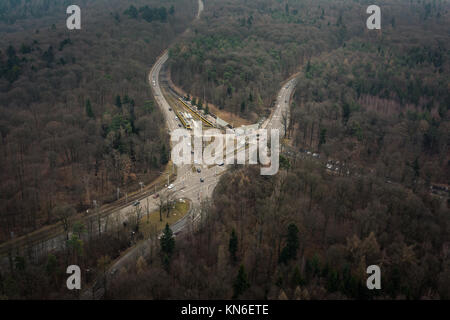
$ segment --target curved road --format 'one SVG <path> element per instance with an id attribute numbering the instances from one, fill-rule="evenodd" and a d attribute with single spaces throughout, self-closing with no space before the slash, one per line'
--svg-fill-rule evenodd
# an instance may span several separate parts
<path id="1" fill-rule="evenodd" d="M 219 175 L 226 170 L 226 166 L 216 166 L 209 168 L 203 168 L 201 174 L 193 171 L 191 165 L 177 166 L 177 178 L 175 182 L 173 191 L 177 198 L 189 198 L 192 202 L 192 206 L 189 214 L 179 221 L 171 226 L 172 231 L 176 234 L 185 230 L 190 227 L 195 227 L 195 223 L 199 221 L 201 214 L 199 207 L 201 200 L 210 197 L 218 182 Z M 175 114 L 164 96 L 160 86 L 160 76 L 161 70 L 168 59 L 168 52 L 166 51 L 157 61 L 150 71 L 148 79 L 157 103 L 165 117 L 169 133 L 178 128 L 178 124 Z M 280 90 L 276 102 L 276 106 L 271 115 L 263 124 L 260 128 L 267 129 L 276 129 L 280 130 L 280 136 L 284 131 L 284 118 L 289 116 L 289 107 L 291 98 L 297 82 L 296 77 L 287 81 Z M 112 279 L 118 270 L 127 266 L 135 263 L 140 256 L 146 256 L 150 251 L 151 240 L 145 240 L 132 249 L 125 255 L 117 260 L 110 268 L 107 275 L 108 279 Z M 95 298 L 101 297 L 103 289 L 99 288 L 98 292 L 95 294 Z M 199 14 L 203 9 L 203 2 L 199 0 Z M 87 293 L 83 298 L 90 298 L 93 294 Z M 200 177 L 205 179 L 204 183 L 200 182 Z"/>
<path id="2" fill-rule="evenodd" d="M 177 176 L 174 182 L 171 190 L 166 189 L 161 191 L 162 194 L 166 192 L 172 193 L 174 198 L 186 198 L 192 200 L 191 209 L 188 215 L 176 223 L 170 226 L 175 234 L 185 230 L 200 219 L 200 212 L 199 208 L 202 200 L 210 198 L 221 174 L 227 169 L 226 166 L 217 166 L 203 167 L 200 174 L 192 169 L 192 165 L 177 166 Z M 148 78 L 149 83 L 156 101 L 164 116 L 169 133 L 178 128 L 178 121 L 174 112 L 170 110 L 170 106 L 166 99 L 160 86 L 160 77 L 161 71 L 169 56 L 167 49 L 158 59 L 150 71 Z M 292 94 L 296 84 L 296 79 L 291 79 L 285 83 L 279 92 L 275 108 L 270 117 L 263 123 L 262 128 L 267 129 L 276 129 L 280 130 L 280 134 L 284 133 L 283 118 L 287 116 L 289 111 L 289 105 Z M 149 253 L 150 239 L 142 242 L 132 249 L 124 256 L 118 259 L 111 267 L 108 272 L 108 277 L 112 277 L 116 271 L 131 263 L 135 263 L 136 259 L 147 252 Z M 130 214 L 133 214 L 135 208 L 132 203 L 115 211 L 102 220 L 102 230 L 106 229 L 108 219 L 120 223 L 127 220 Z M 46 241 L 42 245 L 42 252 L 64 248 L 65 239 L 65 235 L 59 235 Z M 143 204 L 147 205 L 150 212 L 157 210 L 159 199 L 154 199 L 153 196 L 146 196 L 138 200 Z M 202 0 L 198 0 L 198 11 L 196 19 L 199 19 L 204 8 Z M 82 299 L 88 299 L 92 297 L 91 291 L 85 291 L 82 295 Z M 100 287 L 95 293 L 96 299 L 103 293 Z M 204 178 L 204 182 L 200 182 L 200 178 Z"/>

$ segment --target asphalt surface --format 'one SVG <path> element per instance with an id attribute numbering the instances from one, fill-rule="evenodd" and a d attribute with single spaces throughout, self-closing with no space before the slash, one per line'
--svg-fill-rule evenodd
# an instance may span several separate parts
<path id="1" fill-rule="evenodd" d="M 172 231 L 176 235 L 184 231 L 189 228 L 194 228 L 201 218 L 201 211 L 198 207 L 203 199 L 210 198 L 218 182 L 220 175 L 226 170 L 227 166 L 194 166 L 201 169 L 200 174 L 196 170 L 192 170 L 192 165 L 177 166 L 177 178 L 170 192 L 173 192 L 176 198 L 186 198 L 192 201 L 191 209 L 185 217 L 171 226 Z M 169 132 L 178 128 L 178 122 L 175 118 L 175 114 L 164 96 L 159 80 L 162 67 L 167 62 L 168 56 L 166 51 L 157 61 L 150 72 L 149 77 L 149 81 L 156 99 L 158 105 L 164 114 Z M 269 129 L 277 129 L 283 132 L 283 113 L 288 116 L 290 100 L 296 83 L 295 78 L 285 83 L 279 92 L 275 108 L 271 116 L 263 123 L 262 128 Z M 117 275 L 121 269 L 126 267 L 135 263 L 140 256 L 146 256 L 150 251 L 151 239 L 142 242 L 130 250 L 122 257 L 115 261 L 107 273 L 108 281 L 113 279 Z M 95 300 L 102 297 L 103 290 L 100 286 L 94 293 Z M 92 299 L 92 290 L 87 290 L 82 298 L 85 299 Z M 157 200 L 149 199 L 150 203 L 157 208 Z M 145 197 L 140 203 L 146 203 Z M 203 178 L 204 182 L 200 182 L 200 178 Z"/>
<path id="2" fill-rule="evenodd" d="M 284 124 L 285 122 L 289 123 L 289 107 L 292 95 L 294 90 L 297 83 L 297 79 L 295 78 L 286 82 L 281 89 L 278 94 L 275 108 L 270 117 L 265 121 L 261 127 L 265 129 L 276 129 L 280 130 L 280 137 L 284 135 Z M 283 117 L 287 117 L 287 121 L 283 121 Z"/>
<path id="3" fill-rule="evenodd" d="M 159 194 L 172 193 L 175 199 L 182 198 L 191 200 L 191 209 L 185 217 L 171 226 L 172 231 L 177 234 L 191 227 L 200 221 L 201 216 L 199 208 L 202 201 L 211 197 L 221 175 L 227 170 L 227 166 L 207 166 L 195 165 L 193 171 L 193 165 L 184 165 L 176 167 L 177 173 L 176 180 L 172 182 L 173 186 L 170 190 L 166 188 L 158 192 Z M 179 128 L 175 113 L 165 98 L 160 83 L 161 71 L 168 59 L 168 51 L 165 51 L 158 59 L 150 71 L 148 80 L 157 103 L 165 118 L 167 127 L 169 133 Z M 284 131 L 283 124 L 283 116 L 289 109 L 290 98 L 295 87 L 295 78 L 284 84 L 279 93 L 274 111 L 261 127 L 267 129 L 280 129 L 280 137 Z M 114 277 L 117 271 L 136 261 L 137 258 L 149 252 L 150 240 L 142 242 L 128 252 L 111 266 L 108 272 L 108 277 Z M 135 214 L 136 207 L 133 201 L 101 219 L 101 232 L 107 231 L 108 224 L 114 223 L 119 225 L 128 220 L 130 216 Z M 64 249 L 65 245 L 65 234 L 60 234 L 31 247 L 36 255 L 43 254 L 53 251 Z M 159 199 L 155 199 L 152 194 L 138 199 L 141 208 L 145 211 L 153 212 L 158 209 Z M 92 299 L 92 289 L 81 294 L 82 299 Z M 204 7 L 202 0 L 198 0 L 199 7 L 196 19 L 200 17 Z M 102 289 L 98 287 L 95 291 L 95 298 L 101 297 Z M 0 265 L 9 263 L 6 257 L 0 264 Z M 198 167 L 202 172 L 196 172 Z M 96 232 L 99 228 L 94 228 Z"/>

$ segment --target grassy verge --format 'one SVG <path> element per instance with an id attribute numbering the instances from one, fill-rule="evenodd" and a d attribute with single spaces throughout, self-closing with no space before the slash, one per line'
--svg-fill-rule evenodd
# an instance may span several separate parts
<path id="1" fill-rule="evenodd" d="M 163 211 L 162 214 L 162 221 L 160 221 L 160 215 L 159 210 L 155 210 L 148 215 L 143 217 L 140 224 L 140 230 L 146 240 L 151 234 L 156 232 L 158 234 L 165 228 L 166 224 L 172 225 L 184 217 L 188 213 L 190 206 L 190 202 L 184 199 L 181 201 L 177 201 L 174 208 L 171 211 L 169 217 L 167 217 L 167 212 Z"/>

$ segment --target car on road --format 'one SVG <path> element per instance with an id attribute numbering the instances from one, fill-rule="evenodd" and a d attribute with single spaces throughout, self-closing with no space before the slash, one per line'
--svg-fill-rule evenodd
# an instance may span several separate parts
<path id="1" fill-rule="evenodd" d="M 172 184 L 171 183 L 168 187 L 169 190 L 174 188 L 174 185 Z"/>
<path id="2" fill-rule="evenodd" d="M 224 166 L 224 162 L 220 162 L 222 163 L 218 164 L 218 166 Z"/>
<path id="3" fill-rule="evenodd" d="M 205 181 L 204 178 L 200 178 L 200 182 L 204 183 L 203 182 Z"/>
<path id="4" fill-rule="evenodd" d="M 135 201 L 133 204 L 133 206 L 135 206 L 136 207 L 140 205 L 140 202 L 139 201 Z"/>
<path id="5" fill-rule="evenodd" d="M 201 173 L 201 169 L 199 168 L 197 168 L 197 173 Z"/>

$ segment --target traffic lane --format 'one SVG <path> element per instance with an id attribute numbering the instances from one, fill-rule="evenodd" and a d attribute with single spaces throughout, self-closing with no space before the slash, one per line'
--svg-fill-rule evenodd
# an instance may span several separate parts
<path id="1" fill-rule="evenodd" d="M 283 129 L 282 119 L 284 110 L 289 110 L 289 104 L 293 90 L 295 89 L 296 79 L 292 79 L 285 84 L 280 91 L 277 98 L 276 103 L 276 108 L 273 113 L 273 116 L 267 121 L 266 129 Z"/>
<path id="2" fill-rule="evenodd" d="M 210 195 L 217 184 L 220 176 L 226 169 L 220 169 L 216 170 L 212 168 L 212 169 L 206 171 L 202 171 L 202 173 L 196 173 L 187 177 L 186 176 L 186 181 L 182 181 L 173 187 L 177 189 L 176 194 L 178 196 L 187 198 L 191 197 L 191 200 L 198 201 L 200 197 L 204 199 L 205 195 Z M 185 184 L 187 180 L 188 184 Z M 203 182 L 200 180 L 203 179 Z"/>
<path id="3" fill-rule="evenodd" d="M 163 65 L 168 59 L 168 52 L 165 52 L 157 62 L 150 72 L 149 79 L 150 85 L 154 93 L 156 101 L 160 106 L 163 112 L 169 131 L 173 131 L 174 129 L 178 127 L 172 116 L 175 114 L 169 111 L 170 107 L 167 101 L 164 97 L 160 85 L 159 76 Z"/>

